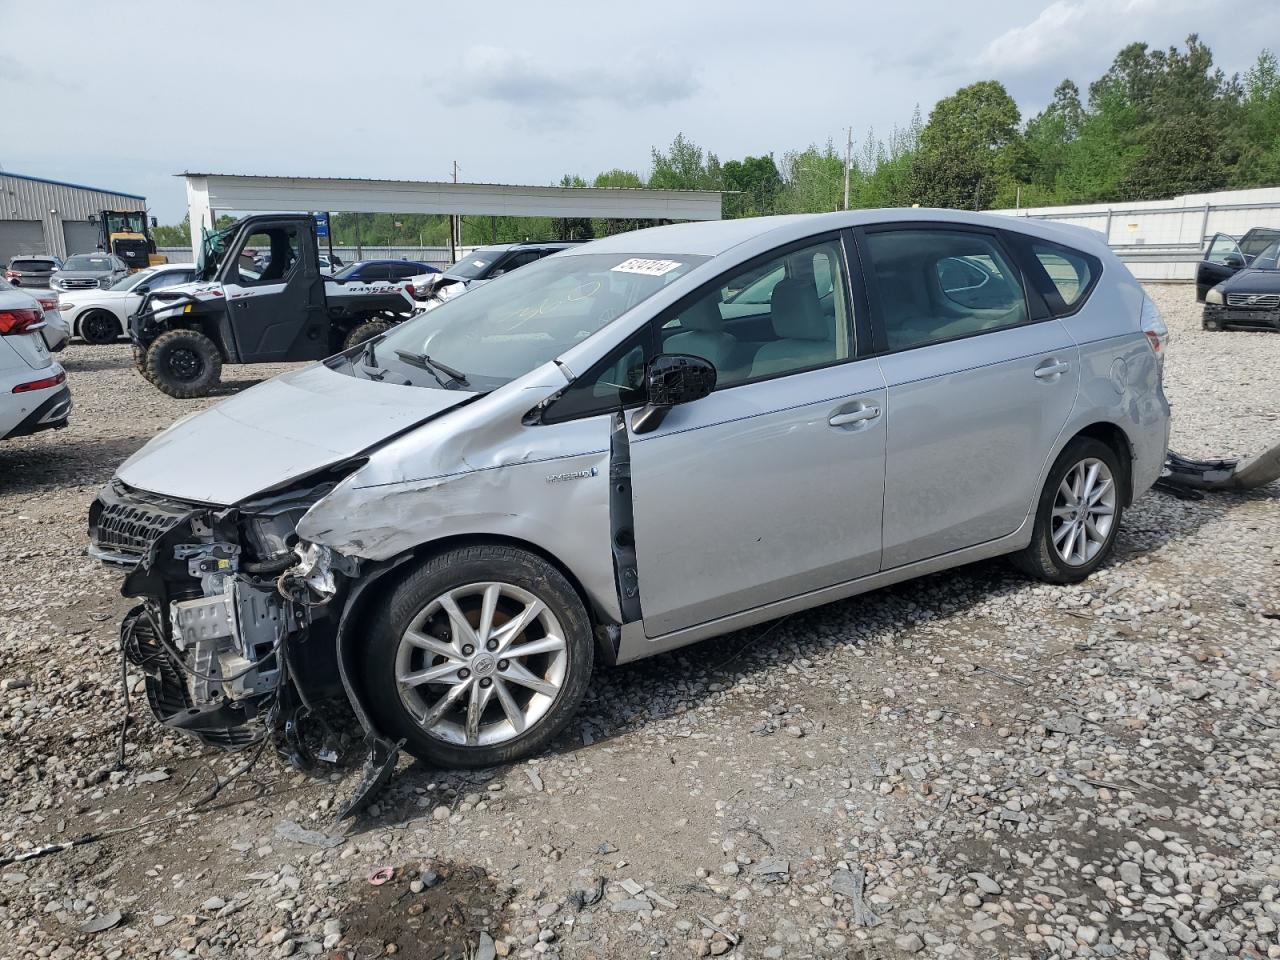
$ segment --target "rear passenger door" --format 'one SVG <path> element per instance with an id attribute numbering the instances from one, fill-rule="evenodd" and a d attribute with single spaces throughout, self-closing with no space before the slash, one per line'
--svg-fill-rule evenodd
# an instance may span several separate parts
<path id="1" fill-rule="evenodd" d="M 890 425 L 886 454 L 882 568 L 889 569 L 1007 536 L 1019 528 L 1033 502 L 1042 467 L 1073 406 L 1079 380 L 1078 349 L 1062 322 L 1051 317 L 1043 298 L 1025 281 L 1016 259 L 997 232 L 948 224 L 901 224 L 857 232 L 867 282 L 874 339 L 887 389 L 886 416 Z"/>
<path id="2" fill-rule="evenodd" d="M 675 406 L 655 430 L 629 436 L 638 581 L 645 632 L 654 637 L 874 573 L 879 569 L 885 447 L 884 384 L 875 358 L 857 352 L 844 244 L 835 236 L 799 242 L 734 269 L 656 318 L 658 351 L 695 355 L 711 361 L 717 369 L 716 391 L 697 402 Z M 775 272 L 778 279 L 748 317 L 728 310 L 736 292 Z"/>

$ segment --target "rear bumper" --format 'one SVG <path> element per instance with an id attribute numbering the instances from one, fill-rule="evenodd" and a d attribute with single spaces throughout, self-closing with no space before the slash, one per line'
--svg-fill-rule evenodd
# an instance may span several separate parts
<path id="1" fill-rule="evenodd" d="M 0 439 L 10 439 L 29 435 L 48 429 L 58 429 L 66 426 L 72 405 L 70 389 L 64 385 L 40 404 L 10 432 Z"/>
<path id="2" fill-rule="evenodd" d="M 1211 304 L 1205 304 L 1202 323 L 1206 328 L 1212 323 L 1221 328 L 1264 330 L 1280 330 L 1280 308 L 1262 309 Z"/>

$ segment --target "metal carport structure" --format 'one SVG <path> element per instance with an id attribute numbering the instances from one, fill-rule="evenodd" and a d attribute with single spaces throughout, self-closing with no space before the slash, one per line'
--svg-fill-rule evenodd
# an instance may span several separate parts
<path id="1" fill-rule="evenodd" d="M 721 218 L 721 191 L 652 190 L 641 188 L 564 187 L 419 181 L 238 175 L 184 172 L 188 201 L 193 255 L 198 258 L 203 230 L 212 230 L 219 213 L 260 211 L 458 214 L 485 216 L 691 220 L 717 220 Z"/>

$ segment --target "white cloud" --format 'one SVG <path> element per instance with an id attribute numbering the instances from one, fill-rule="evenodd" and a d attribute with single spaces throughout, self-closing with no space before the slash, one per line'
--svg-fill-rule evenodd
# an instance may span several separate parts
<path id="1" fill-rule="evenodd" d="M 573 68 L 538 61 L 526 54 L 501 47 L 477 46 L 468 49 L 463 58 L 459 99 L 495 101 L 517 107 L 548 110 L 570 106 L 589 100 L 603 101 L 630 108 L 667 105 L 690 97 L 700 89 L 698 79 L 685 68 L 664 57 L 624 58 L 609 64 Z"/>
<path id="2" fill-rule="evenodd" d="M 1010 29 L 992 39 L 978 56 L 978 64 L 991 71 L 1016 72 L 1039 69 L 1049 61 L 1068 68 L 1073 55 L 1092 52 L 1102 47 L 1112 55 L 1122 46 L 1134 39 L 1150 39 L 1143 35 L 1145 29 L 1183 10 L 1200 7 L 1199 3 L 1182 0 L 1054 0 L 1030 23 Z"/>

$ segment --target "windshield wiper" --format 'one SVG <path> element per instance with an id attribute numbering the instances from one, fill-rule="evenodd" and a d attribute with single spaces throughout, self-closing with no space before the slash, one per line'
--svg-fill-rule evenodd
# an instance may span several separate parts
<path id="1" fill-rule="evenodd" d="M 416 353 L 409 351 L 396 350 L 396 355 L 404 362 L 432 373 L 442 387 L 447 387 L 450 382 L 465 386 L 469 384 L 465 374 L 430 357 L 424 353 Z M 451 378 L 447 383 L 439 377 L 441 373 Z"/>

